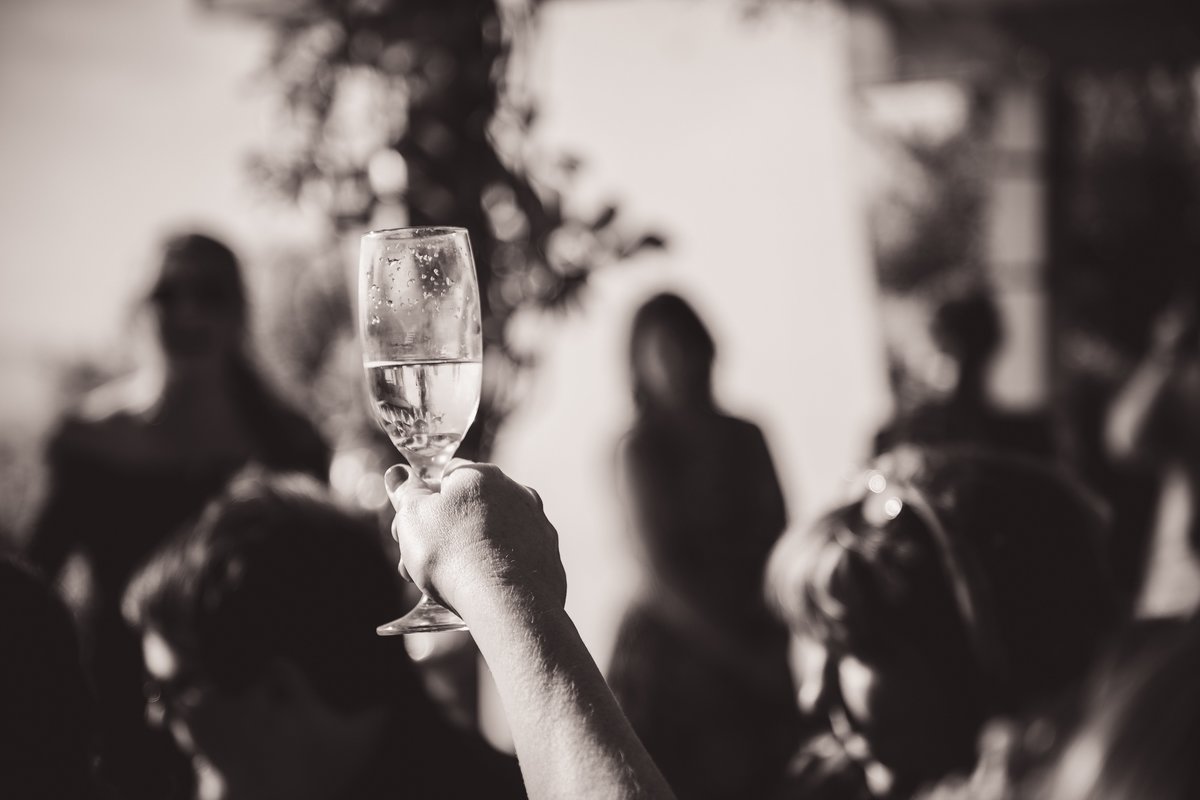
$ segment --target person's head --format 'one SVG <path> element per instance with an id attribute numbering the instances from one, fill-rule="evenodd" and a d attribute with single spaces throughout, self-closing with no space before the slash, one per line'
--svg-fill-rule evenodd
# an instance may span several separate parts
<path id="1" fill-rule="evenodd" d="M 797 637 L 801 705 L 827 714 L 841 738 L 862 737 L 871 756 L 905 784 L 927 780 L 971 764 L 978 727 L 992 714 L 1015 711 L 1050 696 L 1081 676 L 1114 620 L 1113 601 L 1101 555 L 1102 518 L 1088 495 L 1050 469 L 1022 459 L 965 451 L 919 451 L 905 448 L 885 455 L 865 474 L 851 502 L 827 515 L 807 531 L 790 534 L 779 543 L 768 567 L 768 594 Z"/>
<path id="2" fill-rule="evenodd" d="M 641 409 L 658 408 L 664 409 L 708 405 L 712 400 L 711 377 L 716 345 L 704 324 L 689 304 L 677 295 L 665 293 L 652 298 L 640 307 L 634 317 L 630 342 L 630 355 L 635 399 Z"/>
<path id="3" fill-rule="evenodd" d="M 224 363 L 242 347 L 246 325 L 246 300 L 239 263 L 234 253 L 221 242 L 202 234 L 190 233 L 172 237 L 164 243 L 160 272 L 148 299 L 156 313 L 161 346 L 169 364 L 177 370 Z"/>
<path id="4" fill-rule="evenodd" d="M 169 543 L 133 578 L 124 600 L 124 616 L 142 634 L 151 721 L 167 725 L 183 749 L 209 763 L 237 796 L 269 797 L 300 796 L 295 782 L 305 780 L 312 749 L 320 749 L 323 737 L 378 729 L 391 709 L 414 715 L 413 726 L 432 726 L 431 706 L 399 638 L 378 638 L 374 626 L 395 614 L 399 598 L 396 575 L 371 524 L 337 507 L 315 481 L 300 475 L 250 475 L 237 480 L 206 510 L 195 527 Z"/>
<path id="5" fill-rule="evenodd" d="M 1001 343 L 1002 329 L 999 313 L 994 300 L 990 294 L 980 289 L 944 299 L 935 310 L 930 325 L 931 335 L 937 348 L 956 365 L 961 379 L 978 382 L 982 381 L 986 367 L 991 363 Z"/>
<path id="6" fill-rule="evenodd" d="M 1090 682 L 1080 723 L 1051 769 L 1037 776 L 1034 786 L 1027 788 L 1027 796 L 1048 800 L 1123 800 L 1127 798 L 1155 798 L 1159 800 L 1179 800 L 1200 797 L 1200 762 L 1195 755 L 1200 737 L 1200 617 L 1195 617 L 1184 627 L 1129 655 L 1118 653 Z"/>
<path id="7" fill-rule="evenodd" d="M 80 658 L 74 623 L 67 609 L 51 588 L 32 571 L 7 557 L 0 557 L 0 638 L 4 651 L 0 664 L 0 796 L 40 798 L 85 796 L 91 783 L 94 726 L 93 703 Z"/>

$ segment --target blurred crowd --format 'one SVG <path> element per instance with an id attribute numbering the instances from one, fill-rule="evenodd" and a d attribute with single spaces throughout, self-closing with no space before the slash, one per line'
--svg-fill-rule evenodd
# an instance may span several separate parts
<path id="1" fill-rule="evenodd" d="M 940 299 L 931 321 L 932 337 L 955 378 L 938 392 L 901 408 L 874 438 L 875 455 L 848 487 L 844 501 L 805 526 L 791 525 L 767 440 L 756 425 L 723 412 L 712 392 L 717 343 L 691 305 L 674 293 L 650 297 L 634 316 L 628 357 L 637 421 L 618 445 L 620 495 L 641 551 L 642 590 L 624 614 L 607 680 L 625 719 L 679 798 L 1188 798 L 1200 793 L 1196 759 L 1200 625 L 1187 617 L 1148 617 L 1141 609 L 1149 553 L 1167 539 L 1200 549 L 1195 509 L 1200 499 L 1200 322 L 1195 304 L 1177 302 L 1162 313 L 1147 353 L 1105 413 L 1103 465 L 1070 463 L 1051 418 L 1006 411 L 992 404 L 983 377 L 1006 335 L 989 293 L 977 288 Z M 240 266 L 230 249 L 207 235 L 185 234 L 166 241 L 147 305 L 157 323 L 159 357 L 80 399 L 48 445 L 51 491 L 19 557 L 1 564 L 0 796 L 9 797 L 226 798 L 519 797 L 538 786 L 431 691 L 400 638 L 377 638 L 373 627 L 393 615 L 404 594 L 384 524 L 336 502 L 326 485 L 331 453 L 314 425 L 282 399 L 254 364 Z M 1120 489 L 1126 464 L 1152 482 L 1151 503 Z M 51 588 L 72 564 L 85 575 L 66 602 Z"/>

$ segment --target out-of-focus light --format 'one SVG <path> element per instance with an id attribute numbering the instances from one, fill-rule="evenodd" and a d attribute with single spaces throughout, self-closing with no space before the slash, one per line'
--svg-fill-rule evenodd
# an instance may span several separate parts
<path id="1" fill-rule="evenodd" d="M 392 197 L 400 195 L 404 192 L 408 184 L 408 173 L 407 164 L 403 156 L 395 150 L 390 148 L 385 148 L 378 151 L 369 159 L 367 167 L 368 182 L 375 195 L 379 197 Z"/>
<path id="2" fill-rule="evenodd" d="M 377 452 L 370 448 L 359 447 L 338 450 L 335 454 L 330 469 L 330 484 L 335 494 L 365 510 L 376 511 L 386 507 L 388 500 L 382 477 L 382 472 L 385 466 L 381 461 Z"/>
<path id="3" fill-rule="evenodd" d="M 868 489 L 873 493 L 881 493 L 887 488 L 887 479 L 881 474 L 876 472 L 871 474 L 867 482 Z"/>
<path id="4" fill-rule="evenodd" d="M 1100 741 L 1094 735 L 1087 735 L 1073 742 L 1060 759 L 1053 787 L 1054 791 L 1052 797 L 1083 797 L 1090 795 L 1096 776 L 1100 773 L 1104 758 L 1104 750 Z"/>
<path id="5" fill-rule="evenodd" d="M 383 508 L 388 502 L 388 498 L 383 480 L 378 474 L 370 473 L 361 475 L 358 481 L 354 495 L 357 504 L 362 508 L 372 510 Z"/>
<path id="6" fill-rule="evenodd" d="M 899 515 L 903 508 L 903 503 L 899 498 L 891 497 L 886 500 L 884 506 L 884 512 L 889 519 L 894 519 Z"/>
<path id="7" fill-rule="evenodd" d="M 411 659 L 418 662 L 429 658 L 433 653 L 435 649 L 435 643 L 434 639 L 437 634 L 425 633 L 418 633 L 405 636 L 405 646 Z"/>
<path id="8" fill-rule="evenodd" d="M 170 680 L 176 675 L 179 669 L 178 661 L 173 650 L 160 635 L 151 630 L 146 633 L 142 643 L 143 658 L 148 674 L 159 680 Z"/>
<path id="9" fill-rule="evenodd" d="M 936 144 L 944 142 L 963 130 L 968 122 L 971 105 L 970 94 L 954 81 L 944 80 L 928 80 L 874 87 L 863 94 L 870 118 L 887 130 L 895 132 L 906 138 Z"/>

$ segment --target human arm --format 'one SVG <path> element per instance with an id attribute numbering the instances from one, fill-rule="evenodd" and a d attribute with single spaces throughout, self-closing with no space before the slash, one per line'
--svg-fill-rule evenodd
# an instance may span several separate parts
<path id="1" fill-rule="evenodd" d="M 388 490 L 398 513 L 392 530 L 401 548 L 403 570 L 425 591 L 453 608 L 467 622 L 495 679 L 508 718 L 526 786 L 531 798 L 620 798 L 657 800 L 674 796 L 633 731 L 565 611 L 566 579 L 558 553 L 557 533 L 546 518 L 536 494 L 509 479 L 496 466 L 457 461 L 450 466 L 437 494 L 401 467 L 388 471 Z"/>
<path id="2" fill-rule="evenodd" d="M 1185 344 L 1195 337 L 1195 321 L 1187 315 L 1172 311 L 1162 315 L 1156 328 L 1152 349 L 1117 394 L 1110 406 L 1104 432 L 1105 447 L 1112 458 L 1119 462 L 1141 461 L 1171 448 L 1174 393 L 1181 369 Z"/>

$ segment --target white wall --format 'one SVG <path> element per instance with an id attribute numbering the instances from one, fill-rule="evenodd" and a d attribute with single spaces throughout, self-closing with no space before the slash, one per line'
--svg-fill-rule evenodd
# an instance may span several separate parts
<path id="1" fill-rule="evenodd" d="M 250 190 L 243 161 L 252 146 L 266 140 L 271 95 L 252 80 L 264 57 L 265 30 L 204 12 L 191 0 L 8 0 L 0 5 L 0 261 L 0 373 L 7 389 L 0 403 L 0 425 L 39 411 L 47 389 L 42 364 L 63 357 L 82 358 L 103 354 L 121 337 L 133 297 L 145 287 L 159 238 L 177 225 L 199 224 L 227 237 L 248 257 L 278 236 L 304 236 L 304 220 Z"/>

